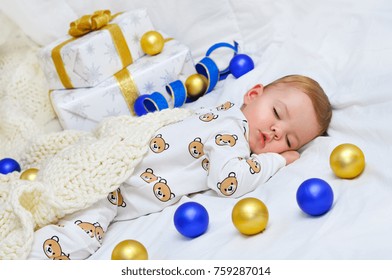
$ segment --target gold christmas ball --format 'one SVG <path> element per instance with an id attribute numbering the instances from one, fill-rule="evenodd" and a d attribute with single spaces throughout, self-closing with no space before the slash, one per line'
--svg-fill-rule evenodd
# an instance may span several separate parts
<path id="1" fill-rule="evenodd" d="M 351 179 L 356 177 L 362 173 L 365 167 L 365 158 L 363 153 L 360 148 L 353 144 L 346 143 L 336 146 L 330 155 L 330 166 L 336 176 L 346 179 Z"/>
<path id="2" fill-rule="evenodd" d="M 34 181 L 36 178 L 39 170 L 35 168 L 29 168 L 31 169 L 27 169 L 21 173 L 20 178 L 20 179 L 25 180 Z"/>
<path id="3" fill-rule="evenodd" d="M 148 254 L 146 248 L 139 242 L 135 240 L 126 240 L 122 241 L 116 245 L 112 252 L 111 259 L 114 260 L 147 260 L 148 258 Z"/>
<path id="4" fill-rule="evenodd" d="M 162 35 L 159 32 L 155 31 L 149 31 L 145 33 L 144 33 L 142 37 L 140 42 L 142 50 L 147 54 L 152 56 L 160 53 L 162 50 L 164 46 L 164 39 Z"/>
<path id="5" fill-rule="evenodd" d="M 185 86 L 187 90 L 187 95 L 190 99 L 195 100 L 201 96 L 204 95 L 207 89 L 208 85 L 208 80 L 204 75 L 198 74 L 192 74 L 187 78 L 185 82 Z"/>
<path id="6" fill-rule="evenodd" d="M 269 214 L 267 208 L 263 202 L 256 198 L 245 198 L 237 202 L 232 211 L 232 221 L 237 230 L 243 234 L 248 235 L 252 235 L 257 234 L 261 232 L 265 229 L 268 222 Z"/>

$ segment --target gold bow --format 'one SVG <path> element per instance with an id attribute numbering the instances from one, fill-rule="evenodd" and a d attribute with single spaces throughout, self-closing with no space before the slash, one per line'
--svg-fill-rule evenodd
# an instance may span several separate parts
<path id="1" fill-rule="evenodd" d="M 95 11 L 92 15 L 85 15 L 74 21 L 70 23 L 70 28 L 68 32 L 71 36 L 75 37 L 79 37 L 84 35 L 92 31 L 100 29 L 108 24 L 116 15 L 112 16 L 110 10 L 97 10 L 99 11 Z"/>

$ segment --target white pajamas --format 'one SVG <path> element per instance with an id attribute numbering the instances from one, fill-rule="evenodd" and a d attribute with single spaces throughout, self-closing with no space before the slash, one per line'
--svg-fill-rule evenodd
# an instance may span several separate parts
<path id="1" fill-rule="evenodd" d="M 265 182 L 281 168 L 285 165 L 285 160 L 280 154 L 268 153 L 259 155 L 251 154 L 248 142 L 248 124 L 240 109 L 229 101 L 220 106 L 211 108 L 198 110 L 195 114 L 180 122 L 161 128 L 150 142 L 150 148 L 146 155 L 131 175 L 118 190 L 109 194 L 107 198 L 88 208 L 66 217 L 56 225 L 47 226 L 36 231 L 33 247 L 29 259 L 83 259 L 88 257 L 96 251 L 102 243 L 104 234 L 112 221 L 133 219 L 162 209 L 177 202 L 182 196 L 210 189 L 214 190 L 219 196 L 228 197 L 239 197 L 253 190 L 258 186 Z"/>

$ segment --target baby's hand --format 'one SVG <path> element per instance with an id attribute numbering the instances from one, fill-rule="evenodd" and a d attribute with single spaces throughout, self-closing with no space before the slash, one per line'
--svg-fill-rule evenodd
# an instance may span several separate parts
<path id="1" fill-rule="evenodd" d="M 282 152 L 281 155 L 285 158 L 286 162 L 286 166 L 287 165 L 293 162 L 298 159 L 299 159 L 300 155 L 297 151 L 284 151 L 286 152 Z"/>

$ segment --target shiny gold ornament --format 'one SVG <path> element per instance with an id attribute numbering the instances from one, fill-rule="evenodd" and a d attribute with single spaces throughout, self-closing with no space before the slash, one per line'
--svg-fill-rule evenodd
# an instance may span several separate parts
<path id="1" fill-rule="evenodd" d="M 268 222 L 269 214 L 267 208 L 263 202 L 256 198 L 245 198 L 237 202 L 232 211 L 232 221 L 237 230 L 243 234 L 248 235 L 252 235 L 257 234 L 261 232 L 265 229 Z"/>
<path id="2" fill-rule="evenodd" d="M 198 74 L 192 74 L 187 78 L 185 82 L 185 86 L 187 90 L 187 95 L 190 99 L 195 100 L 201 96 L 204 95 L 207 89 L 208 85 L 208 80 L 204 75 Z"/>
<path id="3" fill-rule="evenodd" d="M 140 42 L 142 50 L 147 54 L 152 56 L 153 55 L 159 54 L 162 50 L 164 46 L 165 41 L 163 37 L 159 32 L 155 31 L 149 31 L 145 33 L 144 33 L 142 37 Z"/>
<path id="4" fill-rule="evenodd" d="M 148 254 L 146 248 L 139 242 L 135 240 L 126 240 L 122 241 L 116 245 L 112 252 L 111 259 L 114 260 L 147 260 L 148 258 Z"/>
<path id="5" fill-rule="evenodd" d="M 39 170 L 35 168 L 29 168 L 31 169 L 27 169 L 21 173 L 20 178 L 20 179 L 25 180 L 34 181 L 36 179 L 37 175 L 37 174 Z"/>
<path id="6" fill-rule="evenodd" d="M 365 167 L 365 158 L 363 153 L 360 148 L 352 144 L 346 143 L 337 146 L 332 152 L 330 156 L 330 166 L 336 176 L 346 179 L 351 179 L 356 177 L 362 173 Z"/>

